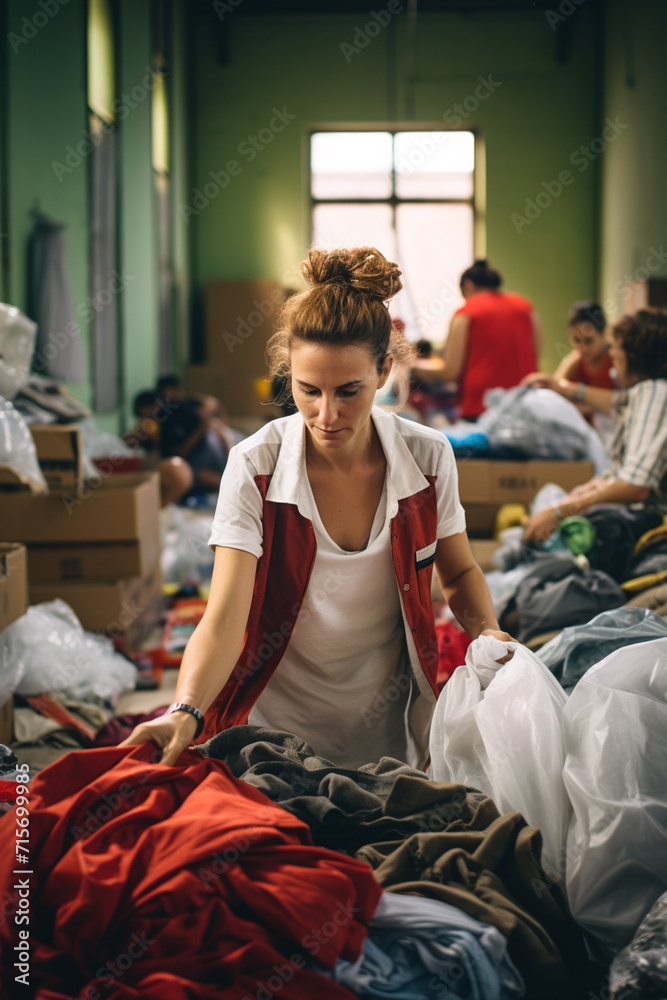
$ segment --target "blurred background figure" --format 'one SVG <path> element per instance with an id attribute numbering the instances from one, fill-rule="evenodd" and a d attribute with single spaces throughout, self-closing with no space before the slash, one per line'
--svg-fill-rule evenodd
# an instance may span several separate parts
<path id="1" fill-rule="evenodd" d="M 523 378 L 535 369 L 541 346 L 541 326 L 534 306 L 528 299 L 514 293 L 500 291 L 502 277 L 483 260 L 478 260 L 461 275 L 460 288 L 466 303 L 453 315 L 442 357 L 417 359 L 412 372 L 427 385 L 433 381 L 457 383 L 459 392 L 458 415 L 465 420 L 475 421 L 484 410 L 484 396 L 487 390 L 498 387 L 510 388 L 519 384 Z"/>

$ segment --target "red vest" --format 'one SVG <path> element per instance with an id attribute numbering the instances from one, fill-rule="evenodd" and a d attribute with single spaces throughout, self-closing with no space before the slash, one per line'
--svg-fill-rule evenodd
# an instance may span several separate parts
<path id="1" fill-rule="evenodd" d="M 263 500 L 263 553 L 258 562 L 243 651 L 225 686 L 207 711 L 203 732 L 195 743 L 204 742 L 223 729 L 247 723 L 248 714 L 282 659 L 297 619 L 308 584 L 316 552 L 316 544 L 312 522 L 303 516 L 294 504 L 266 501 L 271 475 L 257 475 L 255 481 Z M 421 551 L 434 546 L 437 536 L 437 503 L 433 477 L 427 476 L 430 485 L 415 495 L 400 500 L 398 511 L 390 523 L 392 554 L 400 594 L 410 660 L 422 701 L 426 698 L 432 712 L 437 696 L 436 686 L 438 650 L 431 596 L 431 584 L 434 556 Z M 419 721 L 420 725 L 428 721 L 429 708 L 424 704 Z"/>

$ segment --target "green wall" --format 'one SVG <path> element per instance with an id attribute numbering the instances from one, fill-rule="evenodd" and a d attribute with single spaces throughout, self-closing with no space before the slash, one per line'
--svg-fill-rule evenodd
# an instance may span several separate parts
<path id="1" fill-rule="evenodd" d="M 88 230 L 89 210 L 87 157 L 77 164 L 76 144 L 85 143 L 87 134 L 85 0 L 71 0 L 40 28 L 24 21 L 25 15 L 33 15 L 38 9 L 17 0 L 9 0 L 7 18 L 9 35 L 4 41 L 7 81 L 7 121 L 9 153 L 5 180 L 8 192 L 8 237 L 10 245 L 10 272 L 6 298 L 12 304 L 26 310 L 27 262 L 27 244 L 34 222 L 31 210 L 36 207 L 56 220 L 65 223 L 70 286 L 75 315 L 78 305 L 84 307 L 90 292 L 88 281 Z M 90 385 L 70 386 L 87 405 L 91 400 Z M 88 355 L 88 324 L 78 316 L 84 352 Z M 68 171 L 54 170 L 53 162 L 64 164 Z"/>
<path id="2" fill-rule="evenodd" d="M 245 17 L 240 9 L 223 15 L 229 54 L 227 65 L 220 61 L 219 23 L 211 11 L 200 16 L 196 38 L 196 156 L 189 206 L 193 208 L 193 187 L 200 189 L 231 160 L 239 160 L 243 171 L 188 218 L 195 238 L 195 282 L 200 293 L 209 278 L 291 276 L 309 243 L 307 137 L 309 128 L 327 123 L 364 122 L 418 122 L 435 128 L 447 110 L 474 93 L 480 75 L 501 83 L 465 124 L 479 127 L 487 143 L 487 250 L 490 261 L 504 273 L 506 287 L 527 295 L 536 303 L 548 333 L 544 364 L 555 365 L 564 337 L 564 316 L 572 300 L 596 294 L 596 164 L 579 173 L 570 162 L 570 155 L 599 135 L 594 62 L 596 24 L 594 11 L 581 6 L 570 18 L 571 46 L 566 62 L 556 62 L 557 37 L 542 12 L 481 16 L 437 15 L 419 16 L 413 49 L 405 13 L 399 15 L 358 53 L 343 54 L 341 43 L 354 44 L 356 27 L 365 25 L 368 15 Z M 297 116 L 251 163 L 238 151 L 239 143 L 269 123 L 275 106 Z M 525 213 L 525 204 L 569 167 L 573 182 L 519 233 L 510 216 Z"/>
<path id="3" fill-rule="evenodd" d="M 122 0 L 120 7 L 119 82 L 117 91 L 130 95 L 134 106 L 123 122 L 120 143 L 121 204 L 120 213 L 120 257 L 126 271 L 133 278 L 127 285 L 122 300 L 123 351 L 122 356 L 123 377 L 128 401 L 139 391 L 154 385 L 158 372 L 158 285 L 156 200 L 151 155 L 151 41 L 149 4 L 128 0 Z M 141 82 L 148 77 L 148 87 Z"/>
<path id="4" fill-rule="evenodd" d="M 31 211 L 34 207 L 66 224 L 69 282 L 75 313 L 93 293 L 89 263 L 90 229 L 89 157 L 76 154 L 76 147 L 88 134 L 86 79 L 87 49 L 86 36 L 87 0 L 70 0 L 52 16 L 36 17 L 37 27 L 31 21 L 41 8 L 16 0 L 8 0 L 6 7 L 6 36 L 2 39 L 6 93 L 3 102 L 8 151 L 6 167 L 0 180 L 6 186 L 7 220 L 3 220 L 9 242 L 9 276 L 1 295 L 9 302 L 26 310 L 27 247 L 34 220 Z M 121 367 L 121 404 L 117 411 L 100 415 L 101 426 L 111 430 L 122 429 L 128 420 L 134 392 L 153 384 L 158 373 L 158 241 L 154 179 L 151 160 L 151 69 L 153 56 L 150 0 L 118 0 L 117 97 L 128 94 L 135 106 L 117 121 L 119 258 L 118 268 L 125 280 L 119 299 Z M 168 85 L 172 111 L 172 275 L 174 286 L 174 358 L 177 363 L 187 354 L 189 287 L 189 232 L 181 216 L 176 217 L 175 199 L 187 191 L 187 129 L 184 0 L 175 0 L 167 5 L 173 49 Z M 84 384 L 68 386 L 86 405 L 95 406 L 90 377 Z M 90 372 L 90 325 L 79 315 L 84 350 Z M 65 170 L 52 168 L 54 163 L 64 164 Z"/>
<path id="5" fill-rule="evenodd" d="M 605 157 L 602 179 L 601 299 L 614 320 L 623 313 L 628 284 L 652 276 L 667 276 L 667 64 L 664 53 L 664 40 L 667 33 L 667 5 L 660 0 L 634 0 L 633 4 L 612 0 L 608 6 L 605 54 L 605 114 L 612 118 L 618 116 L 627 126 L 628 141 L 614 144 Z"/>

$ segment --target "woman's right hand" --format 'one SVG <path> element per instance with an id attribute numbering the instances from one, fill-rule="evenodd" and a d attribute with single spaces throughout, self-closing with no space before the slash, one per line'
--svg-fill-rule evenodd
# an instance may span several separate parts
<path id="1" fill-rule="evenodd" d="M 144 723 L 139 724 L 133 731 L 119 746 L 123 747 L 134 746 L 152 742 L 163 752 L 159 763 L 169 766 L 175 764 L 183 751 L 192 743 L 197 727 L 197 720 L 187 712 L 176 711 Z"/>

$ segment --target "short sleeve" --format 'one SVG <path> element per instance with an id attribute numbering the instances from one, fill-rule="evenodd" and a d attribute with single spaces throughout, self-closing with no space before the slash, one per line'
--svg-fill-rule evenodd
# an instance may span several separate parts
<path id="1" fill-rule="evenodd" d="M 246 551 L 260 558 L 263 551 L 263 507 L 262 498 L 254 479 L 255 471 L 246 453 L 233 446 L 230 453 L 222 478 L 208 547 L 223 546 Z"/>
<path id="2" fill-rule="evenodd" d="M 436 481 L 438 522 L 437 533 L 438 539 L 461 533 L 466 528 L 465 513 L 459 497 L 458 474 L 455 457 L 450 442 L 443 436 L 440 458 L 437 466 Z"/>
<path id="3" fill-rule="evenodd" d="M 657 490 L 667 473 L 667 380 L 643 380 L 630 391 L 628 405 L 625 416 L 623 458 L 613 468 L 614 478 L 630 484 Z"/>

